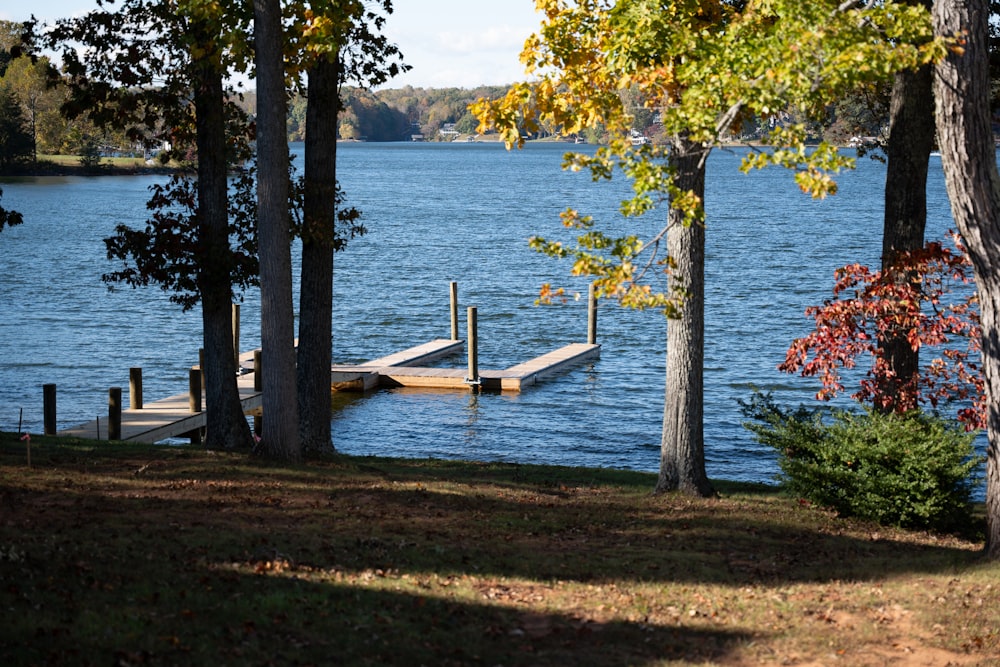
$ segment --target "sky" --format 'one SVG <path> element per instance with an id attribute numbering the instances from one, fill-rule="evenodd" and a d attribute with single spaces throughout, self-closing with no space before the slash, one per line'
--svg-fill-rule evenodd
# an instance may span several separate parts
<path id="1" fill-rule="evenodd" d="M 401 50 L 407 63 L 413 67 L 411 71 L 388 82 L 385 88 L 397 88 L 409 85 L 416 87 L 454 87 L 471 88 L 481 85 L 506 85 L 525 78 L 519 55 L 525 39 L 540 26 L 541 15 L 535 13 L 533 0 L 393 0 L 394 12 L 386 23 L 384 32 Z M 82 14 L 96 6 L 93 0 L 37 0 L 33 2 L 4 1 L 0 6 L 0 20 L 20 21 L 29 18 L 32 13 L 41 21 Z"/>

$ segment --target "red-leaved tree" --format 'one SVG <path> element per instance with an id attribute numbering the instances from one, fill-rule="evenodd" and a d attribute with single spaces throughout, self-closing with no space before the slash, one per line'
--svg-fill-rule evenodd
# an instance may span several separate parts
<path id="1" fill-rule="evenodd" d="M 860 359 L 869 359 L 870 366 L 853 398 L 883 412 L 905 412 L 923 405 L 960 404 L 955 416 L 969 429 L 985 428 L 986 411 L 983 380 L 979 362 L 980 330 L 977 297 L 970 285 L 968 296 L 951 302 L 954 286 L 972 284 L 972 267 L 956 234 L 954 250 L 937 241 L 928 242 L 920 251 L 901 253 L 891 271 L 874 271 L 857 263 L 837 270 L 833 298 L 805 311 L 816 320 L 816 330 L 792 343 L 779 370 L 818 377 L 823 385 L 816 398 L 826 401 L 844 390 L 841 370 L 855 368 Z M 912 378 L 893 378 L 890 363 L 882 356 L 878 342 L 892 336 L 904 336 L 916 350 L 929 350 L 933 355 Z"/>

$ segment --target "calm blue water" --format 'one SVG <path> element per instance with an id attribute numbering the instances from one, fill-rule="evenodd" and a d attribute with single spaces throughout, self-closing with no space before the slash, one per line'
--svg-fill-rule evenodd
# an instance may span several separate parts
<path id="1" fill-rule="evenodd" d="M 511 154 L 494 144 L 399 144 L 343 144 L 338 148 L 339 177 L 351 204 L 363 210 L 369 233 L 336 257 L 334 355 L 338 362 L 358 362 L 449 335 L 448 284 L 458 281 L 463 335 L 465 306 L 478 306 L 481 368 L 505 368 L 586 336 L 586 299 L 548 307 L 533 305 L 540 285 L 549 281 L 585 291 L 585 284 L 567 280 L 568 265 L 534 253 L 526 245 L 530 235 L 564 236 L 557 214 L 571 205 L 609 227 L 623 227 L 617 209 L 624 183 L 592 183 L 586 174 L 562 172 L 559 162 L 568 145 L 536 144 Z M 128 386 L 128 367 L 143 367 L 146 401 L 183 391 L 200 344 L 200 312 L 182 313 L 157 288 L 109 292 L 99 277 L 111 269 L 102 241 L 118 223 L 143 224 L 148 187 L 162 176 L 37 178 L 3 181 L 3 206 L 23 211 L 25 224 L 0 232 L 0 430 L 15 431 L 23 407 L 24 430 L 42 431 L 42 384 L 57 383 L 60 429 L 105 414 L 108 386 Z M 817 384 L 775 370 L 791 340 L 809 330 L 803 310 L 829 296 L 833 270 L 849 262 L 877 263 L 881 242 L 883 165 L 865 159 L 839 179 L 840 194 L 819 202 L 800 194 L 789 173 L 775 170 L 743 175 L 736 170 L 742 153 L 716 151 L 709 162 L 705 427 L 709 476 L 766 482 L 776 473 L 775 459 L 743 430 L 737 399 L 749 397 L 751 385 L 773 390 L 780 403 L 810 401 Z M 344 453 L 539 462 L 655 470 L 658 464 L 666 320 L 656 312 L 633 312 L 602 303 L 599 326 L 600 360 L 521 393 L 472 395 L 455 391 L 396 390 L 338 397 L 332 416 L 335 444 Z M 931 168 L 929 237 L 941 235 L 952 223 L 939 166 Z M 257 294 L 249 294 L 243 307 L 242 348 L 258 345 Z M 657 212 L 638 224 L 649 233 L 660 228 L 663 216 Z"/>

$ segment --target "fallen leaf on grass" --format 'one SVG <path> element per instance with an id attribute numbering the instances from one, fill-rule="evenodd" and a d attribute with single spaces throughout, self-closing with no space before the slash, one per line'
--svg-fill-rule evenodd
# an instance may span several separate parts
<path id="1" fill-rule="evenodd" d="M 542 638 L 551 634 L 555 631 L 551 618 L 545 615 L 533 614 L 525 614 L 520 617 L 519 626 L 512 634 L 519 630 L 521 635 L 534 639 Z"/>

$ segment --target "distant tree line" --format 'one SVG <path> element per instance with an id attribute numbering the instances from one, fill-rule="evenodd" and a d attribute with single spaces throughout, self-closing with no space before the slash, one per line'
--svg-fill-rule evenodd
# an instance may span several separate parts
<path id="1" fill-rule="evenodd" d="M 126 138 L 124 131 L 114 131 L 100 128 L 92 122 L 87 113 L 72 119 L 60 112 L 69 97 L 69 88 L 55 70 L 46 56 L 29 56 L 21 43 L 22 24 L 16 22 L 0 21 L 0 171 L 16 169 L 19 165 L 36 161 L 39 155 L 54 154 L 92 156 L 104 154 L 128 152 L 142 152 L 143 148 L 132 145 Z"/>
<path id="2" fill-rule="evenodd" d="M 501 98 L 509 86 L 483 86 L 475 88 L 419 88 L 407 87 L 374 91 L 345 86 L 341 92 L 338 137 L 342 140 L 371 141 L 450 141 L 457 135 L 475 135 L 478 123 L 468 106 L 480 98 Z M 877 136 L 885 131 L 888 121 L 889 85 L 859 91 L 830 108 L 827 123 L 814 123 L 814 135 L 838 143 L 847 143 L 853 136 Z M 660 115 L 653 110 L 644 107 L 637 91 L 621 91 L 624 103 L 632 109 L 634 130 L 652 140 L 665 140 Z M 307 98 L 297 94 L 290 102 L 287 124 L 289 141 L 302 141 L 305 137 Z M 792 114 L 781 114 L 774 118 L 755 117 L 746 120 L 734 139 L 752 140 L 765 134 L 770 124 L 799 120 Z M 590 143 L 604 143 L 608 137 L 602 128 L 588 128 L 579 135 Z M 256 94 L 250 91 L 245 93 L 241 105 L 250 113 L 256 112 Z M 531 132 L 533 139 L 553 136 L 558 130 L 543 123 L 537 132 Z"/>
<path id="3" fill-rule="evenodd" d="M 450 133 L 475 134 L 478 123 L 469 110 L 469 105 L 480 97 L 498 97 L 506 92 L 507 86 L 485 86 L 473 89 L 455 88 L 433 89 L 408 87 L 373 91 L 347 86 L 341 92 L 341 111 L 338 123 L 338 137 L 343 140 L 380 141 L 408 141 L 413 140 L 446 141 L 455 136 Z M 304 140 L 306 99 L 299 95 L 289 104 L 288 133 L 290 142 Z"/>
<path id="4" fill-rule="evenodd" d="M 85 113 L 70 121 L 59 111 L 69 95 L 45 56 L 33 58 L 21 54 L 20 43 L 21 23 L 0 21 L 0 171 L 15 169 L 46 154 L 79 155 L 91 159 L 105 155 L 141 155 L 156 146 L 152 139 L 143 147 L 127 140 L 124 131 L 116 132 L 95 125 Z M 375 141 L 451 141 L 457 135 L 475 135 L 478 123 L 468 106 L 479 98 L 502 98 L 509 86 L 483 86 L 476 88 L 416 88 L 412 86 L 374 91 L 345 86 L 341 91 L 337 131 L 340 140 Z M 825 120 L 810 119 L 813 138 L 841 145 L 850 144 L 854 138 L 865 138 L 869 145 L 884 145 L 888 130 L 890 83 L 865 85 L 829 107 Z M 633 130 L 657 143 L 668 141 L 658 112 L 645 106 L 637 90 L 625 90 L 620 93 L 624 104 L 633 114 Z M 802 121 L 793 113 L 781 113 L 768 117 L 753 116 L 745 118 L 730 139 L 752 141 L 764 136 L 775 124 Z M 287 126 L 289 141 L 302 141 L 305 137 L 307 99 L 299 93 L 289 103 Z M 606 143 L 607 137 L 603 127 L 589 127 L 579 133 L 587 143 Z M 238 104 L 251 113 L 256 113 L 256 93 L 247 90 Z M 537 131 L 531 133 L 532 138 L 551 136 L 559 131 L 541 122 Z M 994 84 L 994 95 L 1000 90 L 1000 84 Z"/>
<path id="5" fill-rule="evenodd" d="M 509 86 L 484 86 L 472 89 L 460 88 L 417 88 L 407 86 L 403 88 L 374 91 L 352 88 L 342 89 L 338 134 L 341 140 L 378 141 L 451 141 L 458 135 L 475 135 L 478 122 L 469 109 L 470 104 L 481 98 L 501 98 Z M 867 141 L 867 147 L 884 145 L 888 134 L 891 82 L 864 85 L 830 106 L 823 120 L 808 119 L 813 140 L 848 146 L 860 138 Z M 637 133 L 657 143 L 668 141 L 658 112 L 645 107 L 637 90 L 624 90 L 619 94 L 633 115 L 633 127 Z M 766 135 L 774 125 L 806 121 L 792 111 L 767 117 L 749 116 L 729 138 L 735 141 L 755 141 Z M 290 142 L 304 140 L 306 99 L 300 96 L 292 100 L 289 108 L 288 133 Z M 606 143 L 607 134 L 603 127 L 583 129 L 578 136 L 592 145 Z M 556 135 L 559 130 L 542 122 L 537 131 L 529 133 L 532 138 L 543 138 Z M 246 97 L 247 109 L 253 111 L 254 97 L 250 92 Z"/>

